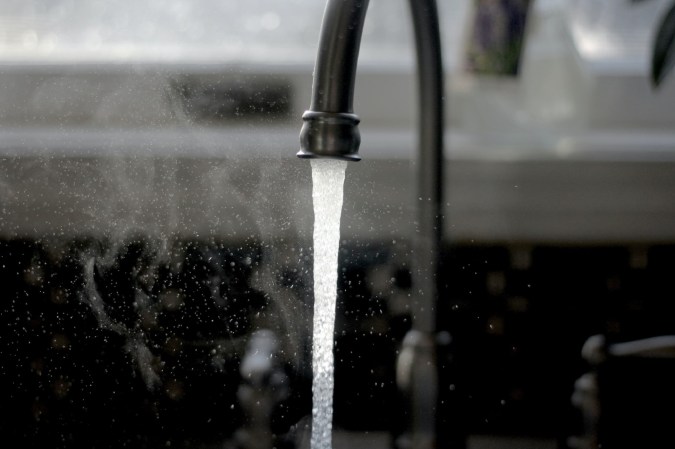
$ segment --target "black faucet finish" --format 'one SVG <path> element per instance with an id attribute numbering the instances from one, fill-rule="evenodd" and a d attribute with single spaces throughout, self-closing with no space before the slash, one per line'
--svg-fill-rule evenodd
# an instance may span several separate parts
<path id="1" fill-rule="evenodd" d="M 356 70 L 363 26 L 368 5 L 368 0 L 357 0 L 339 1 L 329 0 L 324 13 L 315 68 L 310 109 L 303 114 L 304 124 L 300 134 L 301 148 L 297 157 L 306 158 L 330 158 L 354 161 L 360 160 L 358 153 L 360 142 L 360 134 L 358 129 L 359 119 L 353 112 L 353 101 Z"/>
<path id="2" fill-rule="evenodd" d="M 418 115 L 419 148 L 415 164 L 417 172 L 417 217 L 413 243 L 414 254 L 413 289 L 417 293 L 411 301 L 412 328 L 404 340 L 397 366 L 397 377 L 400 389 L 408 404 L 409 429 L 405 429 L 401 442 L 396 446 L 417 449 L 437 447 L 445 438 L 439 430 L 438 405 L 437 323 L 436 312 L 439 298 L 440 282 L 438 274 L 443 225 L 443 181 L 444 79 L 438 14 L 435 0 L 409 0 L 416 43 L 419 94 Z M 328 0 L 321 30 L 310 109 L 303 114 L 304 124 L 300 133 L 301 149 L 297 155 L 302 158 L 329 158 L 356 161 L 360 160 L 358 153 L 360 138 L 358 127 L 359 119 L 353 110 L 354 85 L 359 49 L 368 0 Z"/>

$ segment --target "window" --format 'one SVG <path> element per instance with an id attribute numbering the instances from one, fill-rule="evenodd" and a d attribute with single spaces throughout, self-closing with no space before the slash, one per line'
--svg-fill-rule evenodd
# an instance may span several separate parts
<path id="1" fill-rule="evenodd" d="M 325 2 L 313 0 L 259 0 L 237 1 L 205 0 L 197 2 L 186 0 L 152 1 L 116 0 L 57 0 L 48 2 L 37 0 L 7 0 L 0 5 L 0 62 L 126 62 L 215 63 L 258 62 L 286 64 L 299 63 L 313 63 L 320 24 Z M 387 61 L 399 64 L 401 60 L 401 48 L 411 48 L 406 2 L 372 1 L 365 31 L 364 63 Z M 467 8 L 467 0 L 442 1 L 444 30 L 453 44 L 462 29 L 461 25 Z M 449 55 L 456 53 L 455 44 Z"/>

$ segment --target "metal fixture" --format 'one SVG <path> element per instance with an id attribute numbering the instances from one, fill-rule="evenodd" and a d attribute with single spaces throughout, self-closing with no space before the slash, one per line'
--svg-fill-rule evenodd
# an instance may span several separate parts
<path id="1" fill-rule="evenodd" d="M 274 435 L 271 418 L 275 406 L 289 396 L 289 380 L 279 362 L 280 343 L 276 335 L 271 330 L 263 329 L 253 333 L 247 345 L 246 353 L 241 362 L 240 371 L 242 381 L 237 393 L 240 405 L 245 414 L 246 424 L 235 436 L 240 449 L 266 449 L 274 447 Z"/>
<path id="2" fill-rule="evenodd" d="M 438 444 L 437 418 L 438 376 L 436 363 L 437 327 L 435 312 L 439 294 L 438 266 L 443 225 L 442 201 L 443 185 L 443 140 L 444 108 L 443 69 L 437 7 L 435 0 L 410 0 L 417 54 L 419 99 L 419 149 L 416 161 L 418 189 L 417 226 L 413 237 L 414 259 L 413 282 L 415 294 L 412 306 L 412 328 L 404 341 L 397 369 L 399 384 L 405 397 L 409 402 L 410 432 L 399 445 L 414 448 L 433 448 Z M 297 155 L 301 158 L 331 158 L 352 161 L 361 160 L 358 151 L 360 142 L 359 119 L 353 110 L 354 86 L 358 56 L 368 0 L 328 0 L 324 14 L 315 69 L 310 109 L 303 114 L 304 123 L 300 135 L 301 149 Z"/>

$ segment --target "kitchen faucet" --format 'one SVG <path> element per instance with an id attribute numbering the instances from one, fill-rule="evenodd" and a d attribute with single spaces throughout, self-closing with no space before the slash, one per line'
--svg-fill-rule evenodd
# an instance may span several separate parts
<path id="1" fill-rule="evenodd" d="M 397 383 L 407 402 L 409 429 L 398 439 L 397 447 L 414 449 L 433 448 L 443 445 L 438 418 L 439 396 L 436 310 L 440 295 L 439 263 L 443 228 L 442 196 L 443 189 L 444 78 L 437 6 L 435 0 L 410 0 L 410 10 L 412 15 L 417 57 L 419 98 L 418 151 L 415 161 L 417 177 L 416 227 L 412 240 L 414 257 L 412 275 L 413 285 L 411 329 L 404 338 L 397 362 Z M 358 56 L 368 0 L 328 0 L 323 18 L 315 67 L 310 109 L 303 114 L 304 123 L 300 135 L 301 148 L 297 155 L 301 158 L 329 158 L 359 162 L 360 133 L 358 127 L 360 120 L 353 110 L 354 89 Z"/>

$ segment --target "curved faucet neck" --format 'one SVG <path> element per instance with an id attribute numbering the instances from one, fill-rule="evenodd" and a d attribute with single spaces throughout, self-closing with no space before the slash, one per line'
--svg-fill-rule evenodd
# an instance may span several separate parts
<path id="1" fill-rule="evenodd" d="M 352 113 L 356 71 L 363 27 L 368 6 L 369 0 L 331 0 L 326 3 L 319 41 L 319 45 L 315 67 L 310 109 L 314 111 L 338 113 Z"/>

